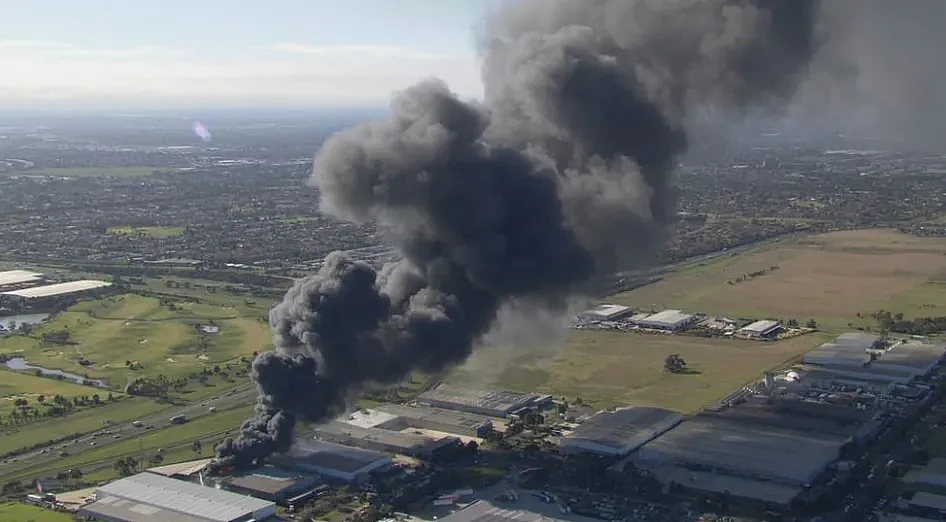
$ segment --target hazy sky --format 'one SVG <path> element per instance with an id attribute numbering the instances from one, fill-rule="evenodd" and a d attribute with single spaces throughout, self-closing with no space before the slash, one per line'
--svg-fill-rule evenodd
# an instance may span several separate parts
<path id="1" fill-rule="evenodd" d="M 430 75 L 444 79 L 462 96 L 480 96 L 481 89 L 474 49 L 474 28 L 495 0 L 0 0 L 0 107 L 41 107 L 47 105 L 121 106 L 356 106 L 386 104 L 391 92 Z"/>

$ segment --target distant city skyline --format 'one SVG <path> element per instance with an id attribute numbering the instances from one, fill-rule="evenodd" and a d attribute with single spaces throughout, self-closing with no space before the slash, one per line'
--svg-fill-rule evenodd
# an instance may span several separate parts
<path id="1" fill-rule="evenodd" d="M 238 2 L 228 0 L 34 0 L 27 2 L 4 2 L 0 9 L 5 28 L 0 41 L 0 108 L 10 109 L 139 107 L 146 108 L 200 107 L 368 107 L 386 105 L 392 92 L 427 77 L 440 77 L 464 98 L 483 95 L 475 49 L 475 27 L 499 0 L 268 0 L 264 2 Z"/>

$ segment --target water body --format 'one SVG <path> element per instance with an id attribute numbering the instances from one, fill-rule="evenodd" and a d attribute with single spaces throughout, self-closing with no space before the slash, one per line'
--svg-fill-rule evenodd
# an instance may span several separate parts
<path id="1" fill-rule="evenodd" d="M 15 323 L 18 327 L 24 323 L 29 324 L 36 325 L 40 324 L 48 318 L 50 314 L 40 313 L 34 314 L 25 314 L 0 317 L 0 329 L 5 330 L 9 330 L 10 323 Z"/>
<path id="2" fill-rule="evenodd" d="M 66 379 L 73 381 L 79 384 L 83 384 L 86 380 L 84 377 L 56 369 L 50 369 L 28 364 L 25 358 L 19 357 L 15 357 L 6 361 L 7 368 L 15 371 L 34 370 L 39 370 L 44 376 L 61 376 Z M 97 380 L 89 380 L 92 385 L 104 388 L 108 387 L 103 381 Z"/>

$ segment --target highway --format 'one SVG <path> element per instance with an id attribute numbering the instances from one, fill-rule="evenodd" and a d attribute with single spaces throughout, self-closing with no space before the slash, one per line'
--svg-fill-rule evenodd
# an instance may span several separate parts
<path id="1" fill-rule="evenodd" d="M 62 453 L 66 452 L 72 456 L 137 437 L 145 433 L 166 428 L 171 426 L 170 418 L 177 415 L 184 415 L 190 420 L 213 414 L 209 409 L 214 408 L 218 411 L 226 410 L 255 402 L 257 393 L 255 385 L 247 384 L 229 390 L 223 394 L 186 405 L 172 407 L 157 413 L 136 419 L 127 423 L 105 425 L 102 429 L 90 434 L 6 459 L 0 463 L 0 476 L 5 477 L 22 474 L 33 468 L 43 467 L 56 460 L 62 458 Z M 239 426 L 220 426 L 221 432 L 207 435 L 213 435 L 237 429 Z M 88 465 L 83 465 L 83 471 L 88 471 Z M 142 427 L 137 427 L 132 423 L 140 423 Z M 110 457 L 108 465 L 115 459 Z"/>

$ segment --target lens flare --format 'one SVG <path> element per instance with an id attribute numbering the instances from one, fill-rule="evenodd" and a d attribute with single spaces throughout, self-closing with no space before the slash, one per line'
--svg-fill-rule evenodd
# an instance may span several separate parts
<path id="1" fill-rule="evenodd" d="M 199 138 L 205 142 L 211 142 L 212 136 L 208 129 L 199 121 L 195 121 L 192 126 L 194 132 Z"/>

